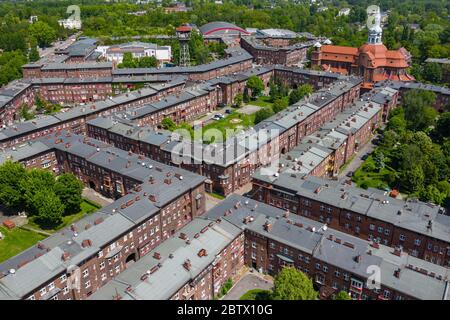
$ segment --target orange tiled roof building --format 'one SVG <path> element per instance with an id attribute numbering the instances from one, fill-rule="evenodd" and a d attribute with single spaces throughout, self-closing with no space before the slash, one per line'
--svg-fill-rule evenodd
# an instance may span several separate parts
<path id="1" fill-rule="evenodd" d="M 375 24 L 369 28 L 368 42 L 359 48 L 340 46 L 336 46 L 328 44 L 324 45 L 317 43 L 314 46 L 315 48 L 313 52 L 311 61 L 312 65 L 320 66 L 325 70 L 345 74 L 349 74 L 358 75 L 364 78 L 363 88 L 370 89 L 373 87 L 374 83 L 385 80 L 404 81 L 411 81 L 416 80 L 405 71 L 410 65 L 411 59 L 411 55 L 404 47 L 397 50 L 388 50 L 382 42 L 382 29 L 380 26 L 380 21 L 375 18 Z"/>

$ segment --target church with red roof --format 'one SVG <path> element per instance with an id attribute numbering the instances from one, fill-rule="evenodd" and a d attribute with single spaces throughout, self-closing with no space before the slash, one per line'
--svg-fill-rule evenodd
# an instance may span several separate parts
<path id="1" fill-rule="evenodd" d="M 337 46 L 329 44 L 323 45 L 316 42 L 311 61 L 312 65 L 320 66 L 324 70 L 348 75 L 351 74 L 360 76 L 364 78 L 363 89 L 371 89 L 375 83 L 383 80 L 404 81 L 411 81 L 415 80 L 412 76 L 407 73 L 407 69 L 410 65 L 411 61 L 411 55 L 404 47 L 397 50 L 388 50 L 382 42 L 382 29 L 380 25 L 380 19 L 375 18 L 373 26 L 369 27 L 369 31 L 368 42 L 359 48 L 341 46 Z"/>

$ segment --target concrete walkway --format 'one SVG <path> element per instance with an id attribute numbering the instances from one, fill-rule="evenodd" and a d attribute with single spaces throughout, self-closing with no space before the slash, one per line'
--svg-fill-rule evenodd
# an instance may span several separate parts
<path id="1" fill-rule="evenodd" d="M 97 203 L 103 207 L 108 205 L 115 201 L 114 200 L 103 196 L 94 190 L 89 188 L 84 188 L 82 193 L 82 197 L 83 197 L 96 203 Z"/>
<path id="2" fill-rule="evenodd" d="M 271 290 L 273 287 L 273 281 L 271 277 L 260 274 L 255 271 L 253 273 L 249 272 L 242 277 L 233 287 L 226 296 L 224 296 L 222 300 L 239 300 L 241 296 L 250 290 L 255 289 Z"/>
<path id="3" fill-rule="evenodd" d="M 343 170 L 338 174 L 338 178 L 339 180 L 348 178 L 346 176 L 350 171 L 355 172 L 363 163 L 365 161 L 360 158 L 367 153 L 372 153 L 373 151 L 376 147 L 372 142 L 372 140 L 377 138 L 379 136 L 375 135 L 356 153 L 354 157 L 344 170 Z"/>

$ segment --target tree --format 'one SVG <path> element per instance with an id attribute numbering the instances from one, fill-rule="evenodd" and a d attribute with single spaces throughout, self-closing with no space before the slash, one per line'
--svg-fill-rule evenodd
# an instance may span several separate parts
<path id="1" fill-rule="evenodd" d="M 443 72 L 442 71 L 442 67 L 437 63 L 427 63 L 423 68 L 423 72 L 422 74 L 424 79 L 433 83 L 441 83 L 442 81 Z"/>
<path id="2" fill-rule="evenodd" d="M 244 87 L 243 100 L 246 104 L 247 103 L 251 100 L 250 99 L 248 92 L 248 88 L 246 87 L 245 89 Z"/>
<path id="3" fill-rule="evenodd" d="M 312 282 L 305 274 L 292 267 L 284 267 L 278 274 L 274 279 L 273 298 L 275 300 L 313 300 L 317 299 L 318 293 L 314 290 Z"/>
<path id="4" fill-rule="evenodd" d="M 170 118 L 164 118 L 161 122 L 161 126 L 165 129 L 171 131 L 175 130 L 176 128 L 176 123 Z"/>
<path id="5" fill-rule="evenodd" d="M 446 112 L 446 113 L 441 114 L 438 119 L 433 133 L 437 138 L 437 139 L 441 140 L 444 138 L 450 138 L 450 112 Z"/>
<path id="6" fill-rule="evenodd" d="M 9 207 L 17 209 L 21 208 L 23 204 L 23 198 L 20 186 L 20 181 L 24 180 L 27 176 L 27 172 L 25 168 L 19 163 L 13 162 L 8 160 L 0 166 L 0 203 Z"/>
<path id="7" fill-rule="evenodd" d="M 289 96 L 289 104 L 291 105 L 299 101 L 304 97 L 307 95 L 312 93 L 313 92 L 313 88 L 312 86 L 308 84 L 303 84 L 305 85 L 302 85 L 295 90 L 292 91 Z"/>
<path id="8" fill-rule="evenodd" d="M 399 178 L 401 185 L 401 187 L 408 191 L 412 193 L 419 191 L 420 191 L 423 186 L 425 178 L 422 168 L 419 166 L 415 166 L 410 169 L 405 170 L 400 172 Z"/>
<path id="9" fill-rule="evenodd" d="M 28 57 L 30 62 L 34 62 L 39 60 L 40 58 L 39 52 L 38 51 L 36 47 L 32 47 L 29 53 L 29 55 Z"/>
<path id="10" fill-rule="evenodd" d="M 69 173 L 64 173 L 57 178 L 54 188 L 55 193 L 64 205 L 66 209 L 64 214 L 68 214 L 75 213 L 80 211 L 80 205 L 82 201 L 82 195 L 83 185 L 73 174 Z"/>
<path id="11" fill-rule="evenodd" d="M 437 113 L 432 106 L 435 102 L 436 96 L 434 92 L 419 89 L 415 89 L 409 91 L 404 94 L 403 102 L 405 113 L 405 118 L 407 122 L 408 128 L 413 131 L 418 131 L 426 129 L 434 123 Z"/>
<path id="12" fill-rule="evenodd" d="M 427 185 L 420 193 L 420 198 L 422 201 L 431 202 L 435 204 L 442 205 L 444 201 L 447 196 L 446 194 L 441 192 L 438 188 L 433 185 Z"/>
<path id="13" fill-rule="evenodd" d="M 287 99 L 279 98 L 274 101 L 272 109 L 274 113 L 277 113 L 283 110 L 288 106 L 288 102 L 285 100 Z"/>
<path id="14" fill-rule="evenodd" d="M 254 75 L 253 75 L 251 76 L 250 76 L 247 82 L 247 87 L 251 90 L 252 94 L 252 97 L 255 98 L 259 96 L 262 92 L 264 89 L 264 84 L 262 80 L 258 77 Z"/>
<path id="15" fill-rule="evenodd" d="M 45 22 L 41 21 L 37 21 L 30 26 L 30 32 L 31 36 L 35 38 L 37 42 L 40 47 L 49 47 L 54 40 L 56 40 L 57 36 L 56 31 L 52 28 Z"/>
<path id="16" fill-rule="evenodd" d="M 62 216 L 64 212 L 65 208 L 61 201 L 53 191 L 47 191 L 39 190 L 34 196 L 32 200 L 32 204 L 36 209 L 36 220 L 41 226 L 49 229 L 58 226 L 62 220 Z"/>
<path id="17" fill-rule="evenodd" d="M 243 101 L 243 94 L 240 93 L 236 95 L 234 99 L 234 102 L 239 109 L 242 105 Z"/>
<path id="18" fill-rule="evenodd" d="M 135 68 L 138 66 L 136 61 L 133 57 L 131 52 L 125 52 L 123 55 L 122 62 L 117 66 L 120 68 Z"/>
<path id="19" fill-rule="evenodd" d="M 36 215 L 38 212 L 40 203 L 35 201 L 36 194 L 42 192 L 53 191 L 54 186 L 55 182 L 55 178 L 52 173 L 42 170 L 34 169 L 29 171 L 25 178 L 20 181 L 20 189 L 23 195 L 26 204 L 27 210 L 31 215 Z"/>
<path id="20" fill-rule="evenodd" d="M 158 65 L 158 61 L 155 56 L 152 56 L 148 57 L 143 57 L 139 59 L 137 64 L 139 68 L 148 68 L 155 67 Z"/>
<path id="21" fill-rule="evenodd" d="M 336 295 L 334 300 L 352 300 L 351 296 L 345 291 L 341 291 Z"/>
<path id="22" fill-rule="evenodd" d="M 268 118 L 274 114 L 274 113 L 270 107 L 264 107 L 255 113 L 255 124 L 256 124 Z"/>

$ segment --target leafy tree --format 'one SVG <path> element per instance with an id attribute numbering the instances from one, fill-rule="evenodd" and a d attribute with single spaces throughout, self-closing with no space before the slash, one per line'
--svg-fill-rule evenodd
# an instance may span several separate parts
<path id="1" fill-rule="evenodd" d="M 122 62 L 117 66 L 120 68 L 134 68 L 138 67 L 138 65 L 136 61 L 133 57 L 131 52 L 125 52 L 123 55 Z"/>
<path id="2" fill-rule="evenodd" d="M 37 193 L 50 190 L 53 191 L 54 186 L 55 182 L 55 177 L 50 172 L 42 170 L 33 169 L 26 175 L 24 179 L 20 180 L 20 189 L 23 195 L 27 208 L 28 212 L 32 215 L 37 215 L 40 203 L 36 202 L 35 197 Z"/>
<path id="3" fill-rule="evenodd" d="M 437 138 L 437 139 L 441 140 L 444 138 L 450 138 L 450 112 L 446 112 L 446 113 L 441 114 L 438 119 L 433 133 Z"/>
<path id="4" fill-rule="evenodd" d="M 292 267 L 284 267 L 278 274 L 274 279 L 273 298 L 275 300 L 313 300 L 317 299 L 318 293 L 314 290 L 312 282 L 305 274 Z"/>
<path id="5" fill-rule="evenodd" d="M 345 291 L 341 291 L 335 296 L 335 300 L 352 300 L 351 296 L 346 292 Z"/>
<path id="6" fill-rule="evenodd" d="M 248 92 L 248 88 L 245 88 L 244 91 L 243 96 L 243 100 L 246 104 L 247 103 L 251 100 L 250 99 Z"/>
<path id="7" fill-rule="evenodd" d="M 262 80 L 258 77 L 254 75 L 251 75 L 247 81 L 247 87 L 251 90 L 252 94 L 252 97 L 255 98 L 259 96 L 262 92 L 264 89 L 264 84 Z"/>
<path id="8" fill-rule="evenodd" d="M 35 38 L 37 42 L 40 47 L 49 47 L 54 40 L 56 40 L 57 36 L 56 31 L 52 28 L 45 22 L 41 21 L 37 21 L 30 26 L 30 32 L 31 36 Z"/>
<path id="9" fill-rule="evenodd" d="M 438 63 L 428 63 L 424 66 L 422 75 L 425 80 L 434 83 L 442 83 L 443 71 L 441 67 Z"/>
<path id="10" fill-rule="evenodd" d="M 274 114 L 274 113 L 270 107 L 264 107 L 255 113 L 255 124 L 256 124 L 268 118 Z"/>
<path id="11" fill-rule="evenodd" d="M 0 166 L 0 203 L 12 208 L 19 209 L 22 207 L 23 201 L 23 197 L 20 186 L 20 181 L 25 179 L 27 175 L 26 169 L 19 163 L 13 162 L 8 160 Z"/>
<path id="12" fill-rule="evenodd" d="M 29 110 L 28 106 L 25 104 L 24 104 L 20 107 L 19 111 L 20 117 L 26 120 L 30 120 L 34 118 L 34 116 Z"/>
<path id="13" fill-rule="evenodd" d="M 402 187 L 407 191 L 414 193 L 415 192 L 420 191 L 423 186 L 423 185 L 425 178 L 422 168 L 419 166 L 414 166 L 410 169 L 408 169 L 400 172 L 400 178 L 399 176 L 401 187 Z"/>
<path id="14" fill-rule="evenodd" d="M 432 107 L 436 100 L 436 96 L 433 92 L 417 89 L 413 89 L 404 94 L 403 104 L 405 111 L 405 119 L 406 119 L 408 128 L 414 131 L 417 131 L 426 129 L 434 123 L 437 113 Z"/>
<path id="15" fill-rule="evenodd" d="M 39 53 L 36 47 L 32 47 L 29 53 L 29 56 L 28 57 L 30 62 L 34 62 L 39 60 L 40 58 Z"/>
<path id="16" fill-rule="evenodd" d="M 61 201 L 65 206 L 65 214 L 69 214 L 74 213 L 80 211 L 80 205 L 82 201 L 82 195 L 83 185 L 73 174 L 69 173 L 64 173 L 58 177 L 54 186 L 55 193 Z"/>
<path id="17" fill-rule="evenodd" d="M 275 100 L 273 104 L 272 109 L 274 113 L 277 113 L 283 110 L 288 106 L 288 102 L 285 100 L 287 99 L 279 98 Z"/>
<path id="18" fill-rule="evenodd" d="M 240 93 L 236 95 L 234 99 L 234 102 L 239 109 L 242 105 L 243 103 L 243 94 Z"/>
<path id="19" fill-rule="evenodd" d="M 442 205 L 447 196 L 446 194 L 441 192 L 438 188 L 433 185 L 427 185 L 420 193 L 420 198 L 422 201 L 433 202 L 431 203 Z"/>
<path id="20" fill-rule="evenodd" d="M 138 60 L 138 67 L 143 68 L 147 68 L 156 67 L 158 63 L 156 57 L 152 56 L 148 57 L 143 57 Z"/>
<path id="21" fill-rule="evenodd" d="M 176 129 L 176 123 L 170 118 L 165 118 L 161 121 L 161 125 L 164 129 L 172 131 Z"/>
<path id="22" fill-rule="evenodd" d="M 39 190 L 33 197 L 32 201 L 32 205 L 36 208 L 36 221 L 42 226 L 46 228 L 53 228 L 59 225 L 62 221 L 62 216 L 64 212 L 65 208 L 61 201 L 53 191 L 49 191 Z"/>

